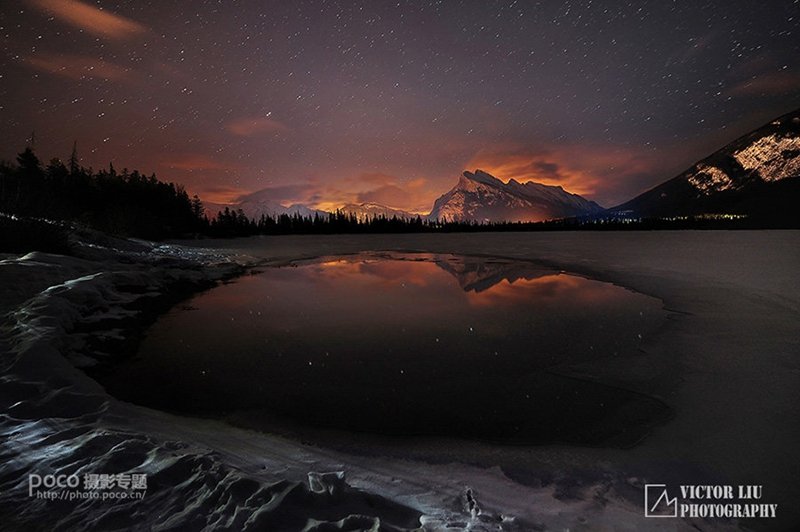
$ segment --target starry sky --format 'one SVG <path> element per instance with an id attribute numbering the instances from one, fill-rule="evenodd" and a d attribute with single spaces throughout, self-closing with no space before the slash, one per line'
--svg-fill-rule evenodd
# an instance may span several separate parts
<path id="1" fill-rule="evenodd" d="M 276 201 L 332 208 L 351 202 L 375 202 L 414 212 L 428 212 L 435 198 L 453 186 L 462 170 L 480 168 L 501 178 L 557 184 L 611 207 L 673 176 L 740 135 L 800 106 L 800 3 L 796 1 L 489 1 L 188 1 L 24 0 L 0 4 L 0 125 L 0 159 L 13 160 L 35 130 L 35 149 L 42 159 L 68 158 L 75 140 L 84 166 L 138 169 L 184 185 L 203 199 L 223 203 L 262 188 Z"/>

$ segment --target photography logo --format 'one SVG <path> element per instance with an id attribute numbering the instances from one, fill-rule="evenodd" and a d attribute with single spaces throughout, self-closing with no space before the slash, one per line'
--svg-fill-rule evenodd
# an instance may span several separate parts
<path id="1" fill-rule="evenodd" d="M 678 513 L 678 506 L 677 497 L 670 498 L 665 484 L 645 484 L 645 517 L 677 517 Z"/>
<path id="2" fill-rule="evenodd" d="M 762 485 L 697 485 L 683 484 L 673 488 L 671 497 L 666 484 L 644 484 L 644 517 L 661 518 L 716 518 L 733 519 L 776 518 L 778 504 L 763 501 L 764 490 Z"/>

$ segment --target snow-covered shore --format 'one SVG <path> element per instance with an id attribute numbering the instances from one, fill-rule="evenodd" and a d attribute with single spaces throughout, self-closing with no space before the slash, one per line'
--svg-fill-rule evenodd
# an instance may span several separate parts
<path id="1" fill-rule="evenodd" d="M 306 476 L 274 474 L 286 467 L 270 468 L 270 475 L 249 475 L 223 462 L 217 453 L 186 438 L 174 439 L 180 428 L 160 439 L 139 428 L 138 419 L 159 418 L 163 427 L 176 428 L 174 419 L 116 402 L 73 364 L 88 365 L 106 357 L 103 353 L 86 354 L 90 336 L 115 335 L 122 338 L 135 333 L 137 318 L 146 320 L 153 304 L 137 305 L 141 299 L 174 301 L 183 294 L 210 286 L 216 281 L 239 274 L 252 259 L 202 250 L 115 241 L 126 249 L 103 247 L 94 243 L 77 248 L 80 258 L 37 253 L 4 259 L 0 267 L 7 317 L 3 332 L 3 378 L 0 388 L 2 451 L 0 508 L 3 529 L 203 529 L 302 529 L 311 517 L 322 523 L 331 520 L 371 528 L 376 515 L 403 526 L 417 524 L 419 513 L 378 496 L 351 489 L 339 475 L 304 471 Z M 114 474 L 131 470 L 149 476 L 146 497 L 140 501 L 66 501 L 37 499 L 28 493 L 28 474 L 77 475 L 94 472 Z M 103 322 L 99 330 L 91 324 Z"/>
<path id="2" fill-rule="evenodd" d="M 799 514 L 787 503 L 796 495 L 797 461 L 791 457 L 798 440 L 798 378 L 796 328 L 800 302 L 796 280 L 800 232 L 709 233 L 509 234 L 275 237 L 164 246 L 84 235 L 75 258 L 34 253 L 0 261 L 3 322 L 0 394 L 0 512 L 5 529 L 123 529 L 340 530 L 424 528 L 431 530 L 642 529 L 736 528 L 739 524 L 716 521 L 647 520 L 642 515 L 641 493 L 644 482 L 720 482 L 762 484 L 770 501 L 782 504 L 782 524 Z M 625 367 L 574 367 L 573 372 L 588 378 L 618 380 L 662 398 L 676 410 L 676 418 L 634 449 L 496 448 L 468 442 L 417 442 L 366 449 L 355 441 L 351 452 L 302 444 L 281 437 L 234 428 L 215 421 L 187 419 L 115 401 L 77 367 L 103 358 L 102 353 L 86 358 L 74 355 L 121 345 L 119 339 L 139 332 L 149 313 L 262 260 L 276 261 L 369 250 L 388 250 L 493 255 L 526 259 L 608 280 L 660 298 L 680 316 L 646 344 L 644 356 Z M 29 497 L 28 474 L 147 473 L 149 486 L 143 500 L 57 501 Z M 747 526 L 769 529 L 771 523 L 747 522 Z"/>

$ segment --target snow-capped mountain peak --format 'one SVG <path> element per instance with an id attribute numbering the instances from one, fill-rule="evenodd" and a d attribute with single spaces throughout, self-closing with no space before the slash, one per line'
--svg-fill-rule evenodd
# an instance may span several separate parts
<path id="1" fill-rule="evenodd" d="M 467 179 L 474 182 L 486 184 L 490 186 L 496 186 L 500 187 L 505 184 L 500 180 L 490 174 L 479 169 L 476 169 L 475 172 L 464 171 L 462 176 Z"/>
<path id="2" fill-rule="evenodd" d="M 764 220 L 782 220 L 795 211 L 800 191 L 800 109 L 780 117 L 743 136 L 695 164 L 686 171 L 627 202 L 612 209 L 615 212 L 629 212 L 636 216 L 653 217 L 682 216 L 704 214 L 736 214 Z"/>
<path id="3" fill-rule="evenodd" d="M 241 210 L 250 219 L 258 220 L 262 215 L 275 218 L 285 214 L 290 216 L 299 215 L 303 217 L 312 217 L 317 214 L 321 216 L 327 216 L 327 212 L 314 209 L 303 204 L 291 204 L 287 206 L 271 198 L 269 189 L 265 189 L 241 196 L 232 204 L 218 204 L 210 202 L 204 202 L 206 214 L 212 217 L 227 208 L 233 211 Z"/>
<path id="4" fill-rule="evenodd" d="M 437 199 L 429 217 L 433 219 L 486 222 L 501 221 L 536 221 L 597 213 L 602 210 L 600 206 L 577 195 L 569 193 L 559 186 L 551 186 L 533 182 L 521 183 L 512 178 L 507 184 L 481 169 L 473 172 L 464 171 L 455 187 Z"/>

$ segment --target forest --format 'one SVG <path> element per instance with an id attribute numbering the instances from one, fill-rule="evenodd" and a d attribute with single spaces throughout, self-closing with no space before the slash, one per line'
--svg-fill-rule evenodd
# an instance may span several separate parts
<path id="1" fill-rule="evenodd" d="M 362 233 L 411 233 L 434 232 L 594 230 L 707 229 L 748 227 L 746 220 L 690 219 L 625 219 L 614 217 L 572 218 L 542 222 L 503 222 L 481 223 L 470 221 L 431 220 L 423 217 L 402 218 L 378 216 L 364 219 L 341 211 L 310 217 L 282 215 L 276 217 L 263 215 L 258 219 L 250 219 L 240 210 L 225 209 L 217 213 L 206 213 L 201 200 L 197 195 L 190 197 L 182 185 L 161 181 L 153 174 L 147 176 L 136 170 L 117 171 L 113 165 L 98 171 L 80 166 L 76 146 L 66 164 L 56 157 L 44 165 L 30 146 L 17 155 L 16 163 L 0 162 L 0 252 L 20 252 L 35 249 L 58 252 L 68 249 L 66 235 L 70 224 L 78 224 L 116 235 L 154 240 L 213 237 L 225 238 L 256 235 Z"/>

